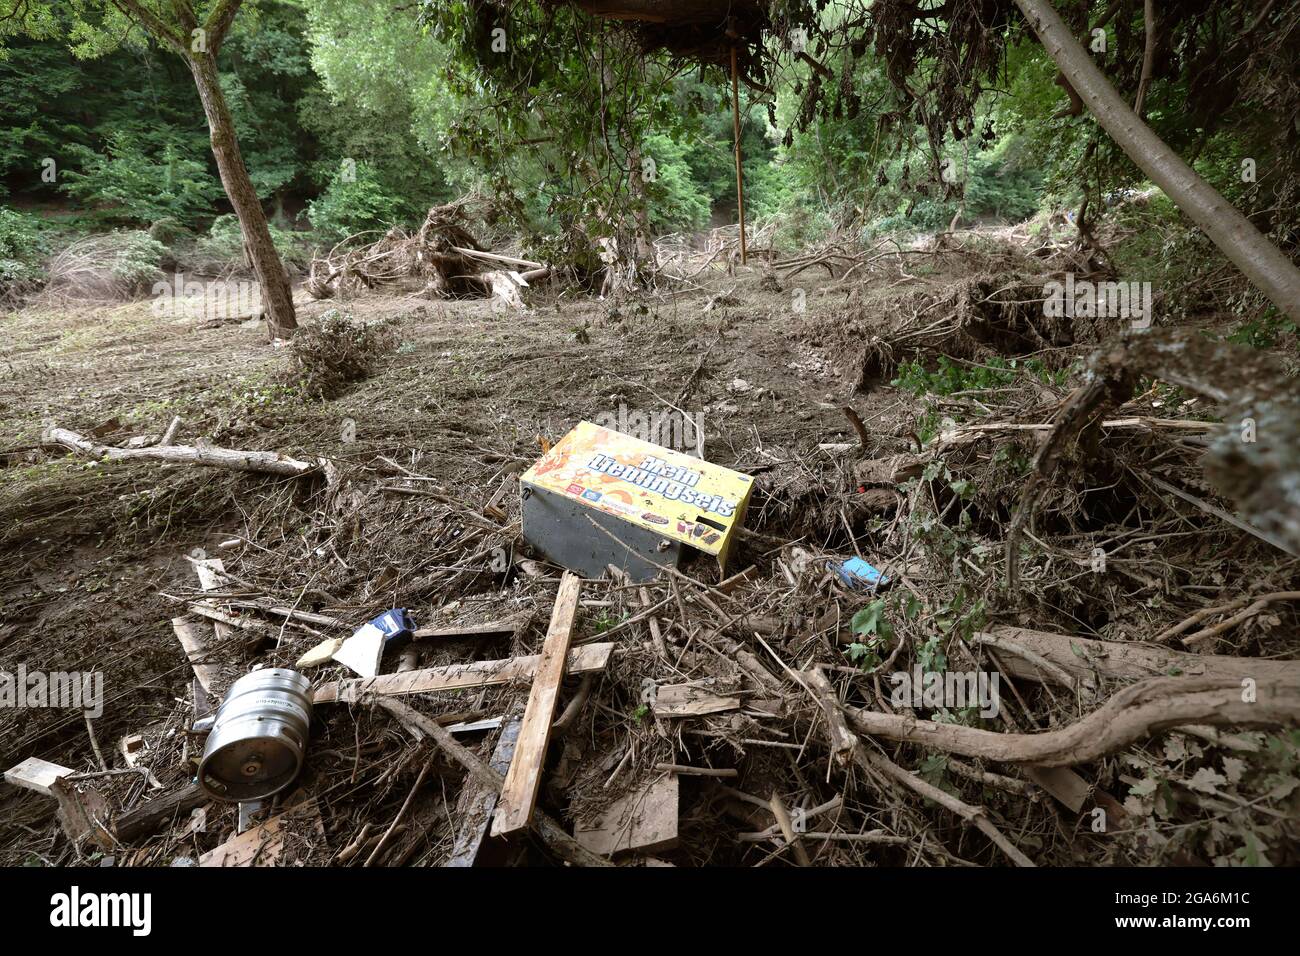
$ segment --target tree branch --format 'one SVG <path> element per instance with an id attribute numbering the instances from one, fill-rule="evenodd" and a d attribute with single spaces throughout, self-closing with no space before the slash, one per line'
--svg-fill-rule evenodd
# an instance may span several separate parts
<path id="1" fill-rule="evenodd" d="M 219 0 L 210 12 L 204 25 L 207 34 L 208 48 L 212 55 L 216 56 L 240 8 L 242 0 Z"/>
<path id="2" fill-rule="evenodd" d="M 851 724 L 858 733 L 911 742 L 956 754 L 1002 762 L 1057 767 L 1090 762 L 1120 750 L 1159 731 L 1189 724 L 1256 726 L 1294 726 L 1300 722 L 1300 687 L 1290 680 L 1268 680 L 1262 677 L 1255 684 L 1255 698 L 1243 701 L 1243 682 L 1234 679 L 1154 678 L 1129 686 L 1089 715 L 1061 729 L 1034 734 L 1008 734 L 917 719 L 911 716 L 844 708 Z"/>
<path id="3" fill-rule="evenodd" d="M 183 54 L 188 53 L 188 45 L 186 39 L 158 16 L 135 0 L 111 0 L 115 8 L 129 19 L 133 20 L 158 39 L 170 45 Z"/>

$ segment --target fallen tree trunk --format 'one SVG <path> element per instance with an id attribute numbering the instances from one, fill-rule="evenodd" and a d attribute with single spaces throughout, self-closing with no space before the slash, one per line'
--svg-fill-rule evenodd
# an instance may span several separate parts
<path id="1" fill-rule="evenodd" d="M 1050 0 L 1015 0 L 1054 62 L 1100 124 L 1132 160 L 1282 312 L 1294 320 L 1300 320 L 1300 269 L 1241 213 L 1197 173 L 1145 124 L 1121 97 L 1053 9 Z"/>
<path id="2" fill-rule="evenodd" d="M 43 434 L 43 444 L 50 446 L 61 446 L 104 460 L 149 459 L 290 477 L 300 477 L 317 471 L 317 465 L 283 456 L 276 452 L 235 450 L 217 447 L 179 445 L 138 448 L 121 448 L 99 444 L 80 434 L 66 429 L 52 427 Z"/>
<path id="3" fill-rule="evenodd" d="M 1161 676 L 1187 676 L 1240 681 L 1245 678 L 1300 687 L 1300 662 L 1189 653 L 1151 645 L 1104 641 L 1008 626 L 975 633 L 974 642 L 1006 651 L 998 657 L 1009 675 L 1039 682 L 1052 682 L 1071 686 L 1075 680 L 1089 687 L 1097 676 L 1122 680 L 1140 680 Z M 1044 659 L 1051 666 L 1044 668 L 1017 654 L 1008 645 L 1016 645 Z M 1061 679 L 1061 672 L 1068 676 L 1070 682 Z"/>
<path id="4" fill-rule="evenodd" d="M 915 717 L 844 708 L 851 725 L 859 733 L 914 743 L 951 753 L 1001 762 L 1051 767 L 1070 766 L 1099 759 L 1160 731 L 1187 724 L 1224 726 L 1293 727 L 1300 723 L 1300 686 L 1293 682 L 1257 680 L 1250 700 L 1240 681 L 1218 678 L 1152 678 L 1125 688 L 1092 713 L 1065 728 L 1036 734 L 1004 734 L 970 727 L 919 720 Z"/>

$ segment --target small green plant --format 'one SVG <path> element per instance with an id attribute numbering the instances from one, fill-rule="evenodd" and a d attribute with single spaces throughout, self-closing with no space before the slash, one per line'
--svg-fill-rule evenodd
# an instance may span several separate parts
<path id="1" fill-rule="evenodd" d="M 323 194 L 308 204 L 308 216 L 314 231 L 321 242 L 330 245 L 364 230 L 384 230 L 398 223 L 402 218 L 402 201 L 386 192 L 375 170 L 365 162 L 338 172 Z"/>
<path id="2" fill-rule="evenodd" d="M 1271 310 L 1271 313 L 1241 324 L 1227 337 L 1227 341 L 1259 349 L 1275 348 L 1281 335 L 1295 335 L 1298 330 L 1297 323 Z"/>
<path id="3" fill-rule="evenodd" d="M 942 355 L 935 370 L 930 371 L 918 360 L 901 365 L 891 385 L 901 388 L 919 397 L 926 394 L 951 395 L 958 392 L 987 390 L 1013 385 L 1022 374 L 1028 374 L 1045 384 L 1059 386 L 1064 384 L 1071 371 L 1068 367 L 1055 370 L 1049 369 L 1041 360 L 994 357 L 985 363 L 956 362 Z"/>
<path id="4" fill-rule="evenodd" d="M 885 598 L 877 598 L 855 613 L 850 623 L 850 631 L 860 639 L 849 644 L 845 652 L 851 661 L 867 669 L 878 667 L 882 662 L 881 652 L 888 647 L 893 638 L 893 628 L 885 615 L 887 603 Z"/>

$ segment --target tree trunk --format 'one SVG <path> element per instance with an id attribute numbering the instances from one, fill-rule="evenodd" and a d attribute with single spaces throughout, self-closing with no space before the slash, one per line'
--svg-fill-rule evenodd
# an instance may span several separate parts
<path id="1" fill-rule="evenodd" d="M 211 132 L 211 146 L 225 191 L 231 202 L 240 224 L 245 247 L 261 288 L 262 302 L 272 339 L 291 337 L 297 328 L 290 284 L 272 239 L 266 218 L 242 158 L 232 118 L 219 81 L 215 55 L 205 52 L 191 52 L 185 57 L 195 80 Z"/>
<path id="2" fill-rule="evenodd" d="M 1219 248 L 1286 316 L 1300 321 L 1300 269 L 1212 187 L 1196 173 L 1129 108 L 1056 13 L 1049 0 L 1016 0 L 1017 4 L 1038 35 L 1048 53 L 1098 121 L 1139 168 L 1170 197 L 1173 202 L 1201 228 Z"/>

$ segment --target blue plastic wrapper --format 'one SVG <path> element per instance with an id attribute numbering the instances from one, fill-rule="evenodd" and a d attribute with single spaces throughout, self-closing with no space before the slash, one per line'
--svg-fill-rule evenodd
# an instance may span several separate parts
<path id="1" fill-rule="evenodd" d="M 876 589 L 889 583 L 889 579 L 877 569 L 861 558 L 853 557 L 841 563 L 832 565 L 837 574 L 847 586 L 855 588 L 867 587 L 872 589 Z"/>

